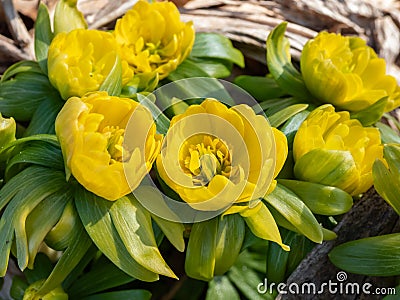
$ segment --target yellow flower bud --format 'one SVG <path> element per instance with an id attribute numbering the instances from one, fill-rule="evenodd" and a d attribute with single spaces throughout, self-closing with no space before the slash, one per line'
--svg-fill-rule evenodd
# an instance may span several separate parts
<path id="1" fill-rule="evenodd" d="M 66 165 L 67 173 L 71 172 L 78 182 L 88 190 L 108 200 L 116 200 L 127 194 L 136 188 L 150 169 L 160 150 L 162 137 L 156 133 L 156 127 L 151 114 L 145 107 L 130 99 L 110 96 L 105 92 L 97 92 L 88 94 L 81 98 L 73 97 L 68 100 L 58 115 L 55 123 L 56 133 L 59 139 Z M 135 128 L 131 131 L 135 135 L 125 135 L 126 126 L 132 118 Z"/>
<path id="2" fill-rule="evenodd" d="M 341 36 L 340 34 L 321 32 L 313 39 L 307 42 L 301 54 L 301 71 L 306 85 L 310 92 L 322 103 L 329 103 L 340 109 L 355 112 L 366 109 L 384 97 L 388 97 L 388 101 L 384 111 L 390 111 L 400 105 L 400 89 L 394 77 L 386 74 L 386 64 L 384 59 L 378 57 L 374 50 L 370 47 L 366 45 L 365 41 L 358 37 Z"/>
<path id="3" fill-rule="evenodd" d="M 378 128 L 371 128 L 363 127 L 359 121 L 355 119 L 351 119 L 348 111 L 336 112 L 332 105 L 326 104 L 314 110 L 301 125 L 295 137 L 293 147 L 293 152 L 295 163 L 294 171 L 296 177 L 302 180 L 333 186 L 340 188 L 354 196 L 366 191 L 373 185 L 372 170 L 372 166 L 375 160 L 383 157 L 383 148 L 381 144 L 380 134 Z"/>
<path id="4" fill-rule="evenodd" d="M 177 67 L 189 54 L 192 48 L 194 41 L 194 28 L 192 22 L 185 23 L 180 21 L 180 15 L 178 10 L 174 4 L 170 2 L 157 2 L 149 3 L 146 1 L 138 1 L 122 18 L 117 21 L 115 28 L 114 35 L 120 50 L 121 58 L 126 61 L 135 74 L 152 74 L 153 77 L 157 76 L 161 79 L 167 77 L 170 72 L 174 71 Z"/>
<path id="5" fill-rule="evenodd" d="M 60 33 L 55 37 L 50 45 L 48 53 L 48 73 L 50 81 L 55 88 L 58 89 L 63 99 L 67 99 L 72 96 L 76 96 L 80 97 L 88 92 L 97 91 L 110 73 L 117 59 L 117 49 L 115 45 L 115 41 L 112 34 L 102 31 L 81 29 L 77 29 L 67 33 Z M 123 74 L 122 82 L 126 82 L 132 77 L 132 73 L 129 69 L 125 68 Z"/>
<path id="6" fill-rule="evenodd" d="M 206 99 L 199 105 L 192 105 L 182 114 L 175 116 L 171 121 L 170 127 L 160 154 L 157 159 L 157 169 L 161 178 L 170 187 L 186 202 L 195 209 L 202 210 L 211 210 L 227 209 L 224 214 L 239 213 L 244 213 L 252 209 L 259 210 L 260 204 L 259 198 L 272 191 L 274 187 L 273 180 L 284 163 L 287 153 L 287 142 L 285 136 L 277 130 L 272 130 L 266 118 L 256 115 L 248 105 L 238 105 L 228 108 L 220 102 L 214 99 Z"/>
<path id="7" fill-rule="evenodd" d="M 58 285 L 56 288 L 44 295 L 38 295 L 38 291 L 40 291 L 41 286 L 45 283 L 46 279 L 42 279 L 42 280 L 37 281 L 28 286 L 24 293 L 23 300 L 31 300 L 35 299 L 50 300 L 68 300 L 68 295 L 63 289 L 61 285 Z"/>
<path id="8" fill-rule="evenodd" d="M 15 140 L 16 128 L 16 123 L 14 119 L 12 118 L 3 118 L 0 112 L 0 148 Z"/>
<path id="9" fill-rule="evenodd" d="M 54 33 L 57 34 L 61 32 L 67 32 L 71 31 L 75 29 L 82 28 L 87 29 L 87 24 L 85 20 L 84 15 L 78 10 L 77 5 L 77 0 L 59 0 L 56 6 L 54 14 Z"/>

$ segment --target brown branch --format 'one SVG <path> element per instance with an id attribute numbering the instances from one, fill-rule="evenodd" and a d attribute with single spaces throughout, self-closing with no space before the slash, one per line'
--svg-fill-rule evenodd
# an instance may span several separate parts
<path id="1" fill-rule="evenodd" d="M 1 62 L 10 63 L 17 62 L 17 61 L 30 59 L 30 56 L 26 53 L 17 47 L 12 40 L 2 35 L 0 35 L 0 55 L 1 53 L 0 60 Z"/>
<path id="2" fill-rule="evenodd" d="M 13 4 L 12 0 L 0 0 L 0 4 L 2 5 L 7 24 L 11 34 L 18 45 L 22 48 L 26 47 L 30 44 L 32 40 L 29 34 L 25 25 L 19 16 Z"/>
<path id="3" fill-rule="evenodd" d="M 317 246 L 312 250 L 291 275 L 288 280 L 288 285 L 295 283 L 300 286 L 303 283 L 314 283 L 317 287 L 321 287 L 322 283 L 327 283 L 329 280 L 336 281 L 336 275 L 340 270 L 333 265 L 329 260 L 327 255 L 335 246 L 352 240 L 381 235 L 399 231 L 399 217 L 389 205 L 371 188 L 358 203 L 354 205 L 350 212 L 345 215 L 335 230 L 338 236 L 337 240 L 329 241 Z M 397 280 L 393 277 L 369 277 L 348 273 L 348 278 L 346 282 L 357 283 L 361 286 L 366 282 L 371 283 L 373 287 L 394 287 Z M 325 288 L 325 293 L 319 296 L 313 295 L 302 295 L 302 299 L 322 299 L 326 300 L 335 299 L 364 299 L 359 295 L 353 295 L 331 294 Z M 298 299 L 299 295 L 282 295 L 281 299 Z M 368 295 L 368 300 L 381 299 L 379 295 Z"/>

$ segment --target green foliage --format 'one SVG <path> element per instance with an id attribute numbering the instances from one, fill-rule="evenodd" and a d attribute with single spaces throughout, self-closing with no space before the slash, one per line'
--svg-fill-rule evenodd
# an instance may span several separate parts
<path id="1" fill-rule="evenodd" d="M 322 228 L 310 210 L 298 196 L 290 190 L 283 186 L 278 184 L 274 191 L 270 194 L 264 197 L 264 200 L 278 212 L 293 226 L 301 233 L 311 240 L 317 243 L 321 243 L 323 239 Z M 273 213 L 275 219 L 276 215 Z"/>
<path id="2" fill-rule="evenodd" d="M 400 234 L 396 233 L 393 234 L 385 235 L 358 240 L 345 243 L 334 248 L 329 254 L 330 260 L 338 267 L 346 271 L 358 274 L 373 276 L 394 276 L 400 274 Z"/>
<path id="3" fill-rule="evenodd" d="M 37 63 L 31 62 L 22 62 L 14 65 L 4 74 L 0 83 L 0 110 L 4 115 L 13 117 L 18 121 L 29 121 L 33 116 L 40 105 L 45 101 L 62 101 L 58 92 L 50 83 L 46 75 L 42 73 Z M 41 116 L 44 118 L 48 118 L 48 116 Z"/>
<path id="4" fill-rule="evenodd" d="M 289 94 L 308 101 L 313 98 L 306 87 L 301 74 L 292 64 L 289 50 L 290 46 L 288 39 L 284 35 L 286 29 L 287 23 L 283 22 L 272 30 L 268 36 L 266 45 L 267 49 L 267 63 L 269 71 L 281 89 Z"/>
<path id="5" fill-rule="evenodd" d="M 194 77 L 208 77 L 221 78 L 228 77 L 231 73 L 233 63 L 243 68 L 244 66 L 244 58 L 242 54 L 238 49 L 234 48 L 230 40 L 222 35 L 214 33 L 196 33 L 194 46 L 188 58 L 187 58 L 179 65 L 177 69 L 168 76 L 168 80 L 175 81 L 182 79 Z"/>
<path id="6" fill-rule="evenodd" d="M 378 193 L 392 206 L 396 213 L 400 215 L 400 197 L 399 199 L 400 191 L 400 145 L 395 144 L 393 145 L 384 145 L 384 157 L 387 163 L 389 168 L 387 168 L 383 162 L 379 160 L 375 161 L 373 168 L 374 186 Z"/>
<path id="7" fill-rule="evenodd" d="M 241 75 L 235 78 L 234 83 L 245 90 L 253 96 L 257 101 L 261 102 L 272 99 L 275 99 L 286 95 L 285 91 L 282 90 L 273 78 L 266 76 L 262 77 L 258 76 Z"/>
<path id="8" fill-rule="evenodd" d="M 37 16 L 34 27 L 35 29 L 34 46 L 36 59 L 43 73 L 47 74 L 47 59 L 48 49 L 54 35 L 51 29 L 51 24 L 48 9 L 44 4 L 40 3 L 38 9 Z"/>

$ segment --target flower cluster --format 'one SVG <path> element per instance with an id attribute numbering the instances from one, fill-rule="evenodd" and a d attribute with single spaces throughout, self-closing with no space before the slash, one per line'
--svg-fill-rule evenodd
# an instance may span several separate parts
<path id="1" fill-rule="evenodd" d="M 175 5 L 170 2 L 149 2 L 140 0 L 116 22 L 109 32 L 88 28 L 75 0 L 60 0 L 55 11 L 55 22 L 51 28 L 47 8 L 42 4 L 39 9 L 36 44 L 37 62 L 25 61 L 12 66 L 0 79 L 0 276 L 5 275 L 10 255 L 14 255 L 21 270 L 35 267 L 41 245 L 63 252 L 49 277 L 32 283 L 26 290 L 26 297 L 45 299 L 49 295 L 87 297 L 77 283 L 70 283 L 89 269 L 103 275 L 107 273 L 125 283 L 134 278 L 148 282 L 157 280 L 162 275 L 177 278 L 158 248 L 164 235 L 178 251 L 185 252 L 185 273 L 192 278 L 209 281 L 219 274 L 222 282 L 229 280 L 226 272 L 239 272 L 260 263 L 245 264 L 247 259 L 237 259 L 242 252 L 253 258 L 252 250 L 263 247 L 262 258 L 267 252 L 267 277 L 279 283 L 306 253 L 306 243 L 319 243 L 335 238 L 333 217 L 347 212 L 353 204 L 353 198 L 363 194 L 374 184 L 394 208 L 398 207 L 393 193 L 385 191 L 385 177 L 393 184 L 399 178 L 396 160 L 400 152 L 397 146 L 384 147 L 384 141 L 397 142 L 377 120 L 400 104 L 400 89 L 394 77 L 386 74 L 386 63 L 360 38 L 322 32 L 308 42 L 301 53 L 300 70 L 292 66 L 288 41 L 284 38 L 285 22 L 274 29 L 267 39 L 267 61 L 270 77 L 239 76 L 236 81 L 248 94 L 231 83 L 206 76 L 229 73 L 233 64 L 242 65 L 243 56 L 228 39 L 217 34 L 195 34 L 192 22 L 183 22 Z"/>
<path id="2" fill-rule="evenodd" d="M 142 85 L 152 80 L 157 82 L 166 77 L 187 57 L 193 47 L 194 39 L 194 28 L 191 22 L 185 23 L 180 21 L 180 15 L 175 5 L 167 2 L 162 2 L 150 4 L 145 1 L 140 1 L 117 22 L 113 33 L 81 28 L 61 32 L 56 35 L 49 47 L 48 54 L 48 68 L 49 78 L 54 87 L 58 89 L 63 99 L 75 96 L 81 97 L 86 93 L 102 89 L 105 82 L 110 76 L 112 81 L 121 81 L 121 85 Z"/>

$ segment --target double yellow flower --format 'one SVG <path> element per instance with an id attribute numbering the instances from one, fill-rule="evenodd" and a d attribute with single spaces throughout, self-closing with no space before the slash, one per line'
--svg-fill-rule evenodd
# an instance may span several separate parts
<path id="1" fill-rule="evenodd" d="M 309 91 L 322 103 L 329 103 L 340 109 L 355 112 L 366 109 L 384 97 L 388 97 L 388 101 L 384 110 L 389 112 L 400 105 L 400 89 L 394 77 L 386 74 L 386 64 L 384 59 L 378 57 L 374 50 L 366 44 L 364 40 L 358 37 L 351 37 L 333 33 L 321 32 L 313 39 L 309 40 L 302 51 L 301 60 L 301 71 L 306 85 Z"/>
<path id="2" fill-rule="evenodd" d="M 156 128 L 150 112 L 140 104 L 130 99 L 110 96 L 105 92 L 95 92 L 81 98 L 73 97 L 68 100 L 60 112 L 55 123 L 56 133 L 60 142 L 68 174 L 72 173 L 79 183 L 88 190 L 108 200 L 116 200 L 129 193 L 137 187 L 150 169 L 158 154 L 161 144 L 162 136 L 156 133 Z M 133 136 L 125 134 L 128 124 L 135 127 Z"/>
<path id="3" fill-rule="evenodd" d="M 381 144 L 380 134 L 378 129 L 365 127 L 356 119 L 350 119 L 349 113 L 345 111 L 341 112 L 335 112 L 334 106 L 326 104 L 314 110 L 301 125 L 295 137 L 293 147 L 293 152 L 295 163 L 294 171 L 297 178 L 307 181 L 338 187 L 344 190 L 354 196 L 367 191 L 373 185 L 372 168 L 375 159 L 383 159 L 383 147 Z"/>
<path id="4" fill-rule="evenodd" d="M 163 148 L 157 160 L 157 169 L 161 178 L 185 201 L 190 204 L 193 208 L 201 210 L 216 210 L 230 207 L 224 214 L 242 212 L 252 207 L 250 201 L 263 197 L 274 186 L 273 179 L 282 167 L 287 155 L 287 146 L 286 137 L 277 130 L 272 130 L 266 119 L 261 116 L 257 116 L 248 105 L 237 105 L 231 108 L 214 99 L 207 99 L 199 105 L 192 105 L 185 112 L 173 118 Z M 277 147 L 275 150 L 275 140 Z"/>
<path id="5" fill-rule="evenodd" d="M 179 12 L 174 4 L 169 2 L 151 3 L 140 1 L 118 21 L 113 33 L 96 30 L 80 29 L 58 33 L 50 44 L 48 54 L 48 75 L 53 86 L 58 89 L 63 99 L 67 99 L 73 96 L 82 97 L 85 93 L 99 90 L 120 57 L 122 69 L 122 78 L 117 80 L 121 80 L 123 85 L 131 84 L 135 85 L 146 85 L 164 78 L 171 72 L 175 70 L 182 61 L 190 54 L 194 41 L 194 31 L 193 24 L 181 22 Z"/>
<path id="6" fill-rule="evenodd" d="M 146 1 L 138 1 L 138 3 L 121 18 L 116 23 L 114 34 L 116 42 L 119 48 L 122 59 L 128 62 L 129 66 L 135 74 L 141 74 L 148 75 L 153 74 L 161 79 L 166 77 L 190 54 L 194 41 L 194 28 L 192 22 L 185 23 L 180 21 L 180 15 L 178 10 L 174 4 L 170 2 L 154 2 L 150 4 Z"/>

